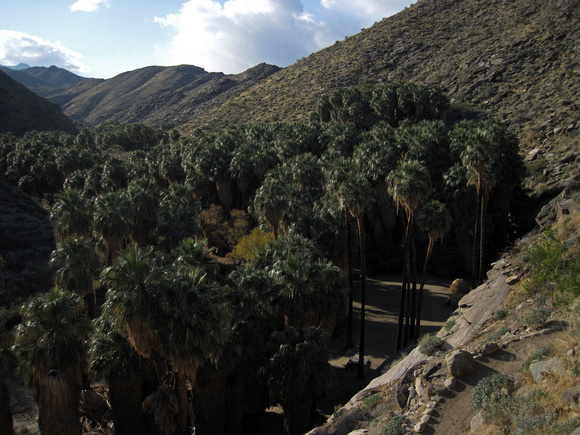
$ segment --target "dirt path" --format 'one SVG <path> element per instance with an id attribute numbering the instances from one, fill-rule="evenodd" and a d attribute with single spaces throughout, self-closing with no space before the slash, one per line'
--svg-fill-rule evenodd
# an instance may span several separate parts
<path id="1" fill-rule="evenodd" d="M 528 359 L 534 352 L 545 346 L 552 346 L 559 338 L 559 333 L 546 335 L 542 335 L 511 343 L 491 356 L 485 357 L 476 362 L 476 370 L 472 374 L 464 376 L 458 379 L 456 384 L 451 392 L 447 393 L 433 414 L 428 426 L 424 433 L 429 435 L 436 434 L 446 435 L 451 434 L 469 434 L 471 429 L 471 421 L 476 414 L 471 404 L 471 398 L 474 387 L 480 380 L 497 373 L 503 373 L 515 377 L 522 363 Z"/>
<path id="2" fill-rule="evenodd" d="M 359 391 L 366 387 L 371 380 L 381 374 L 386 359 L 394 353 L 400 301 L 401 276 L 382 275 L 367 278 L 365 356 L 371 365 L 365 368 L 365 380 L 356 380 L 357 371 L 355 367 L 347 372 L 345 366 L 351 358 L 358 361 L 360 316 L 360 290 L 356 287 L 355 292 L 353 335 L 354 347 L 345 350 L 345 328 L 339 328 L 332 338 L 330 350 L 330 360 L 335 376 L 327 391 L 326 397 L 317 404 L 324 418 L 329 417 L 334 411 L 344 405 Z M 422 312 L 421 335 L 438 331 L 453 311 L 446 304 L 450 282 L 430 277 L 426 281 Z M 270 408 L 265 414 L 261 432 L 257 435 L 275 435 L 283 433 L 280 413 L 281 408 Z"/>

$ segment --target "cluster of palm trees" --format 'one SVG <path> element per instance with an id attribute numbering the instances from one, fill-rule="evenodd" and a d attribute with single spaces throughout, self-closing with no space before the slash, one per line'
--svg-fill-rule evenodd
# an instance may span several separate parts
<path id="1" fill-rule="evenodd" d="M 160 433 L 189 433 L 194 425 L 199 433 L 237 433 L 246 419 L 268 406 L 267 392 L 283 406 L 287 434 L 299 434 L 308 429 L 318 396 L 330 381 L 327 344 L 337 321 L 346 318 L 345 339 L 347 346 L 353 346 L 354 267 L 360 268 L 360 326 L 358 378 L 364 377 L 366 252 L 393 257 L 403 270 L 397 350 L 419 337 L 423 288 L 434 245 L 455 223 L 451 241 L 472 254 L 473 281 L 479 281 L 486 262 L 486 238 L 495 223 L 507 220 L 508 209 L 499 207 L 488 213 L 493 198 L 504 204 L 519 180 L 521 165 L 514 136 L 497 121 L 462 121 L 450 127 L 443 122 L 450 103 L 440 88 L 398 83 L 359 89 L 340 89 L 320 100 L 309 124 L 246 125 L 217 132 L 198 131 L 183 139 L 173 130 L 131 126 L 104 125 L 94 132 L 84 128 L 78 136 L 34 132 L 22 138 L 0 136 L 1 169 L 7 178 L 49 206 L 57 243 L 51 258 L 55 289 L 39 295 L 23 307 L 14 349 L 21 362 L 21 369 L 34 387 L 42 433 L 80 432 L 78 404 L 88 388 L 89 371 L 107 380 L 116 433 L 123 434 L 147 427 Z M 215 229 L 234 225 L 246 209 L 248 221 L 274 233 L 274 240 L 258 251 L 253 261 L 229 271 L 213 262 L 207 240 L 216 240 Z M 0 381 L 13 372 L 14 353 L 0 359 Z M 417 286 L 417 252 L 426 252 L 421 283 Z M 209 216 L 225 221 L 212 226 L 202 221 Z M 216 204 L 224 211 L 222 218 L 214 213 Z M 416 233 L 416 222 L 424 233 Z"/>

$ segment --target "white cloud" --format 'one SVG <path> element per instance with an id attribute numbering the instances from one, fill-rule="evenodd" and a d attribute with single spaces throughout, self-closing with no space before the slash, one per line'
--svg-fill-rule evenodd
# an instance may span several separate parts
<path id="1" fill-rule="evenodd" d="M 238 73 L 263 61 L 284 67 L 313 52 L 321 49 L 346 36 L 359 32 L 362 27 L 368 27 L 374 22 L 399 11 L 409 4 L 410 0 L 305 0 L 190 0 L 183 4 L 179 12 L 162 17 L 155 17 L 155 21 L 173 32 L 172 43 L 165 60 L 166 64 L 187 63 L 199 66 L 211 71 L 220 71 L 228 73 Z M 315 16 L 303 5 L 308 5 L 319 12 L 320 16 Z"/>
<path id="2" fill-rule="evenodd" d="M 89 69 L 82 62 L 83 58 L 82 54 L 68 49 L 59 42 L 53 42 L 21 32 L 5 30 L 0 30 L 0 64 L 9 66 L 23 63 L 35 66 L 49 66 L 53 65 L 64 68 L 81 75 L 88 73 Z"/>
<path id="3" fill-rule="evenodd" d="M 168 61 L 172 63 L 190 63 L 204 68 L 210 71 L 222 71 L 228 73 L 238 73 L 263 61 L 281 66 L 286 66 L 300 58 L 333 42 L 337 38 L 327 25 L 318 21 L 305 10 L 300 0 L 228 0 L 222 5 L 216 0 L 191 0 L 184 4 L 178 13 L 170 14 L 163 18 L 156 17 L 155 21 L 175 32 Z"/>
<path id="4" fill-rule="evenodd" d="M 70 8 L 72 12 L 76 11 L 89 12 L 93 12 L 99 9 L 101 6 L 110 7 L 110 0 L 79 0 L 72 4 Z"/>
<path id="5" fill-rule="evenodd" d="M 407 6 L 412 2 L 409 0 L 357 0 L 356 3 L 351 0 L 321 0 L 320 3 L 325 8 L 336 13 L 353 15 L 364 19 L 377 20 L 391 15 L 401 10 L 406 6 Z"/>

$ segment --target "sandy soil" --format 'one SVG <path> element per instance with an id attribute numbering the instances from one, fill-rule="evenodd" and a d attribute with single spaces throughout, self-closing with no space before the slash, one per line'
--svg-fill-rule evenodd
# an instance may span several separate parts
<path id="1" fill-rule="evenodd" d="M 346 371 L 345 366 L 351 358 L 358 362 L 360 314 L 360 289 L 355 289 L 353 336 L 354 347 L 345 350 L 345 328 L 338 328 L 333 336 L 330 351 L 330 362 L 336 376 L 327 391 L 326 397 L 317 404 L 322 415 L 320 424 L 335 411 L 348 402 L 356 393 L 364 388 L 373 379 L 383 373 L 385 360 L 395 353 L 395 342 L 400 301 L 401 277 L 381 275 L 367 278 L 366 309 L 365 358 L 371 363 L 365 370 L 366 377 L 362 380 L 356 380 L 357 373 L 356 366 Z M 447 320 L 452 311 L 446 303 L 450 282 L 434 278 L 427 278 L 425 286 L 426 291 L 423 301 L 421 335 L 438 331 Z M 283 433 L 280 407 L 270 409 L 265 413 L 261 432 L 257 435 L 277 435 Z"/>

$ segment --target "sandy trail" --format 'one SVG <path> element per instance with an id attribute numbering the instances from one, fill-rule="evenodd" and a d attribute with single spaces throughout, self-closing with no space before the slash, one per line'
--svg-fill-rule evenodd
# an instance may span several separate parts
<path id="1" fill-rule="evenodd" d="M 332 339 L 330 350 L 330 360 L 335 376 L 327 391 L 326 397 L 318 403 L 319 410 L 326 417 L 345 404 L 374 378 L 381 374 L 386 359 L 395 353 L 395 346 L 401 291 L 401 276 L 393 275 L 380 275 L 367 278 L 366 313 L 365 357 L 371 364 L 365 368 L 365 379 L 356 380 L 357 373 L 356 366 L 347 372 L 345 366 L 349 360 L 355 358 L 358 362 L 360 315 L 360 282 L 356 282 L 353 327 L 353 347 L 345 350 L 345 328 L 336 329 Z M 450 281 L 428 277 L 425 284 L 425 292 L 422 309 L 421 335 L 437 332 L 447 320 L 452 311 L 446 303 Z M 261 434 L 277 435 L 283 433 L 280 413 L 281 409 L 277 406 L 265 413 Z"/>

